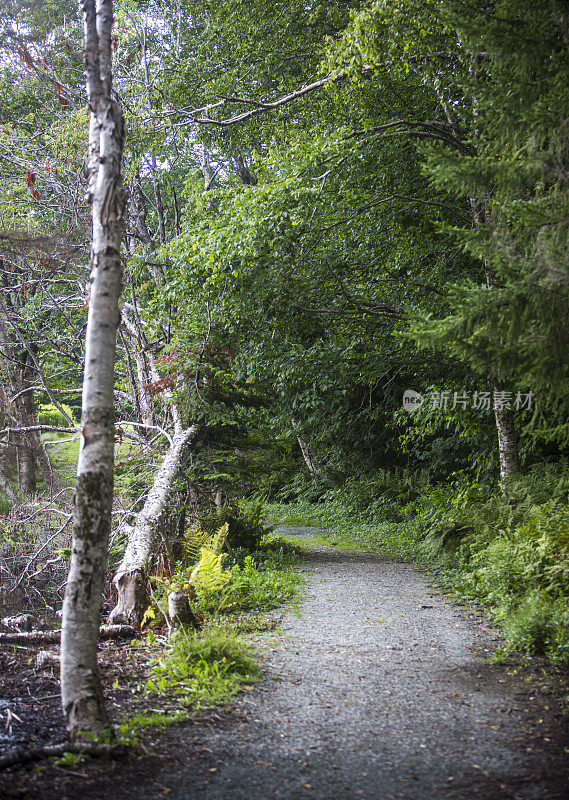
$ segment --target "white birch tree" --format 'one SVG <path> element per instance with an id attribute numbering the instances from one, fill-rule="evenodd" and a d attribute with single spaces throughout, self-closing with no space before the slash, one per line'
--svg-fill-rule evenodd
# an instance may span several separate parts
<path id="1" fill-rule="evenodd" d="M 113 22 L 113 0 L 82 0 L 85 76 L 90 117 L 88 158 L 89 194 L 92 209 L 91 286 L 87 326 L 81 426 L 82 434 L 74 499 L 73 538 L 71 561 L 63 609 L 61 670 L 62 702 L 68 736 L 73 739 L 83 734 L 99 734 L 108 727 L 97 662 L 97 642 L 102 592 L 106 567 L 113 495 L 114 429 L 114 367 L 122 273 L 120 250 L 124 201 L 121 174 L 124 124 L 122 110 L 112 91 L 112 53 L 111 34 Z"/>

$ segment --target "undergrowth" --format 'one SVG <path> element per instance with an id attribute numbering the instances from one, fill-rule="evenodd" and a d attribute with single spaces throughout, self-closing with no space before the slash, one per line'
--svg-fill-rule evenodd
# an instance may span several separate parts
<path id="1" fill-rule="evenodd" d="M 268 611 L 293 600 L 301 580 L 299 574 L 291 569 L 300 559 L 300 550 L 270 531 L 260 536 L 254 550 L 242 546 L 223 550 L 228 544 L 229 525 L 226 521 L 216 532 L 209 533 L 193 526 L 188 530 L 185 557 L 176 564 L 173 574 L 167 578 L 155 578 L 156 590 L 154 598 L 155 609 L 150 617 L 158 621 L 167 611 L 167 598 L 170 591 L 179 590 L 189 593 L 195 612 L 209 618 L 220 614 L 239 613 L 250 610 Z"/>
<path id="2" fill-rule="evenodd" d="M 157 643 L 155 633 L 163 628 L 168 609 L 168 596 L 173 590 L 187 592 L 194 614 L 204 622 L 202 631 L 182 630 L 175 632 L 165 650 L 152 661 L 144 690 L 148 697 L 157 696 L 173 701 L 178 707 L 174 713 L 139 712 L 120 726 L 116 736 L 120 741 L 133 743 L 144 729 L 164 727 L 187 719 L 189 714 L 213 708 L 225 702 L 245 685 L 251 685 L 261 674 L 251 646 L 238 635 L 274 630 L 279 620 L 267 612 L 293 600 L 299 589 L 301 577 L 290 569 L 300 561 L 300 551 L 277 535 L 261 521 L 259 508 L 252 512 L 222 513 L 199 524 L 188 525 L 183 558 L 175 564 L 172 574 L 153 578 L 153 600 L 146 612 L 144 622 L 149 644 Z M 229 543 L 230 524 L 233 519 L 233 546 Z M 239 524 L 234 523 L 239 514 Z"/>
<path id="3" fill-rule="evenodd" d="M 144 692 L 147 697 L 160 697 L 176 703 L 178 707 L 174 710 L 139 711 L 120 724 L 115 732 L 115 740 L 132 746 L 146 729 L 161 729 L 187 720 L 192 713 L 201 712 L 217 707 L 227 701 L 245 685 L 250 686 L 260 677 L 261 672 L 252 648 L 231 629 L 223 625 L 213 625 L 202 631 L 178 630 L 164 650 L 151 661 L 148 678 L 144 686 Z M 155 641 L 150 633 L 150 642 Z"/>

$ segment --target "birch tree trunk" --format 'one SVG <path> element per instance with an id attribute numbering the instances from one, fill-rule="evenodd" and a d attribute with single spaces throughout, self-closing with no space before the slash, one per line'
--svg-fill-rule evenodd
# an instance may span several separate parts
<path id="1" fill-rule="evenodd" d="M 142 509 L 137 517 L 136 523 L 129 535 L 126 549 L 121 563 L 113 580 L 118 593 L 117 604 L 109 618 L 111 624 L 128 624 L 138 627 L 148 604 L 147 569 L 153 550 L 160 521 L 167 508 L 168 502 L 180 464 L 187 447 L 200 429 L 195 425 L 185 429 L 178 429 L 153 483 Z"/>
<path id="2" fill-rule="evenodd" d="M 493 399 L 493 406 L 497 432 L 500 475 L 500 486 L 504 491 L 508 479 L 520 471 L 519 449 L 513 413 L 510 409 L 501 406 L 496 400 L 496 395 L 502 390 L 498 380 L 499 376 L 494 376 Z M 474 221 L 476 225 L 493 224 L 490 213 L 476 197 L 470 197 L 470 203 Z M 484 264 L 487 287 L 502 288 L 502 283 L 499 277 L 489 263 L 485 259 Z"/>
<path id="3" fill-rule="evenodd" d="M 501 390 L 499 386 L 495 386 L 493 393 L 493 404 L 498 438 L 500 477 L 500 485 L 503 491 L 506 489 L 506 484 L 511 477 L 519 472 L 520 468 L 518 444 L 513 415 L 511 410 L 500 403 L 497 397 Z"/>
<path id="4" fill-rule="evenodd" d="M 495 376 L 493 390 L 493 406 L 497 432 L 500 476 L 500 486 L 502 491 L 506 491 L 506 485 L 509 479 L 520 471 L 520 464 L 518 442 L 514 417 L 512 410 L 499 401 L 499 396 L 504 387 L 500 385 L 499 376 Z M 486 267 L 487 284 L 491 287 L 501 287 L 501 283 L 497 275 L 487 264 Z"/>
<path id="5" fill-rule="evenodd" d="M 91 253 L 91 290 L 87 325 L 85 365 L 82 404 L 82 433 L 74 500 L 72 553 L 63 609 L 61 660 L 61 685 L 63 710 L 68 735 L 72 740 L 84 732 L 88 735 L 101 734 L 108 726 L 97 662 L 97 642 L 102 594 L 106 565 L 113 495 L 114 426 L 114 367 L 122 273 L 120 253 L 124 199 L 121 182 L 121 165 L 124 123 L 121 107 L 112 97 L 111 34 L 113 19 L 112 0 L 82 0 L 86 86 L 90 113 L 88 170 L 93 230 Z"/>
<path id="6" fill-rule="evenodd" d="M 27 442 L 24 433 L 17 436 L 19 440 L 17 448 L 17 475 L 18 491 L 25 497 L 29 497 L 35 493 L 37 487 L 35 463 L 32 452 Z"/>
<path id="7" fill-rule="evenodd" d="M 292 426 L 295 432 L 300 449 L 307 467 L 311 475 L 314 484 L 318 483 L 320 478 L 321 472 L 320 462 L 309 437 L 303 428 L 302 421 L 296 416 L 291 417 Z"/>
<path id="8" fill-rule="evenodd" d="M 147 387 L 153 380 L 149 363 L 152 357 L 144 352 L 144 344 L 143 333 L 136 319 L 131 320 L 123 308 L 122 319 L 125 331 L 130 340 L 136 365 L 137 390 L 139 399 L 140 415 L 140 422 L 147 426 L 149 430 L 156 424 L 154 409 L 154 400 Z"/>

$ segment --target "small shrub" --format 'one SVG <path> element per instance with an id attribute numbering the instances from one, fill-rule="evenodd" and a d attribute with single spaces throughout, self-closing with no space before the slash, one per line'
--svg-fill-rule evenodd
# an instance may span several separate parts
<path id="1" fill-rule="evenodd" d="M 194 608 L 199 613 L 216 614 L 249 610 L 268 611 L 293 599 L 301 580 L 300 576 L 289 569 L 300 559 L 298 549 L 273 533 L 264 535 L 257 550 L 252 552 L 245 548 L 239 548 L 228 553 L 217 552 L 206 546 L 201 547 L 199 561 L 195 564 L 177 563 L 174 575 L 168 578 L 153 577 L 157 590 L 154 602 L 160 606 L 161 614 L 153 617 L 159 623 L 162 616 L 167 613 L 167 597 L 172 590 L 180 590 L 190 594 Z M 223 539 L 217 538 L 218 544 L 222 544 Z M 209 538 L 203 541 L 213 541 Z"/>
<path id="2" fill-rule="evenodd" d="M 552 616 L 551 601 L 538 595 L 530 595 L 525 598 L 517 609 L 507 616 L 504 626 L 509 639 L 517 648 L 529 654 L 545 655 L 549 648 L 554 629 Z"/>
<path id="3" fill-rule="evenodd" d="M 271 531 L 272 527 L 264 522 L 263 516 L 264 508 L 261 501 L 244 508 L 234 505 L 225 505 L 219 512 L 211 513 L 200 518 L 200 527 L 205 531 L 212 534 L 224 525 L 228 525 L 228 532 L 227 539 L 231 548 L 246 548 L 252 551 L 259 546 L 264 536 Z"/>

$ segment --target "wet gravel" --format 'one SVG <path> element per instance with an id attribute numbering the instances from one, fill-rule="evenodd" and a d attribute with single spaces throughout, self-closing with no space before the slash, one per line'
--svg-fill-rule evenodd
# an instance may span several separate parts
<path id="1" fill-rule="evenodd" d="M 174 798 L 178 800 L 291 800 L 310 798 L 333 800 L 463 799 L 564 800 L 569 797 L 567 725 L 541 687 L 536 688 L 535 673 L 518 676 L 484 662 L 499 644 L 495 633 L 475 612 L 460 610 L 432 587 L 418 569 L 371 554 L 342 552 L 321 546 L 310 549 L 306 563 L 307 592 L 299 613 L 286 613 L 279 631 L 257 637 L 266 679 L 239 695 L 230 708 L 201 721 L 167 730 L 151 743 L 152 756 L 125 763 L 85 768 L 84 774 L 61 775 L 57 786 L 44 784 L 28 794 L 20 783 L 21 796 L 52 798 Z M 280 532 L 310 537 L 314 529 L 288 529 Z"/>

